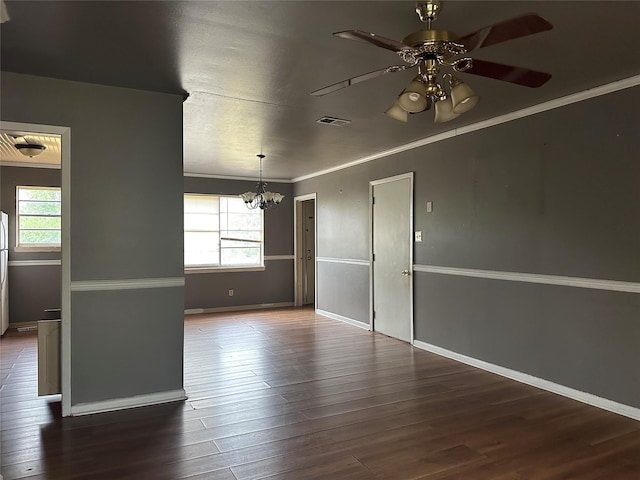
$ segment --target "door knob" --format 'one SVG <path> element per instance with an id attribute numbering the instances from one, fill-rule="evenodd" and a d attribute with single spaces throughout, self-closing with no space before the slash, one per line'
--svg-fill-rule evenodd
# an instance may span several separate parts
<path id="1" fill-rule="evenodd" d="M 410 275 L 410 271 L 408 270 L 404 270 L 401 272 L 403 276 L 408 276 Z"/>

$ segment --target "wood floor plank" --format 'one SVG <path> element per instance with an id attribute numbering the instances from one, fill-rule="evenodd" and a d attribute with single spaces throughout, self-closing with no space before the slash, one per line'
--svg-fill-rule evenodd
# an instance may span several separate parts
<path id="1" fill-rule="evenodd" d="M 60 418 L 60 396 L 37 397 L 36 333 L 8 331 L 0 343 L 0 470 L 4 479 L 53 480 L 172 480 L 186 478 L 194 480 L 303 480 L 308 479 L 463 480 L 638 480 L 640 476 L 640 422 L 564 398 L 415 348 L 411 345 L 317 315 L 310 309 L 292 308 L 189 316 L 185 321 L 184 383 L 189 399 L 180 403 L 71 418 Z"/>

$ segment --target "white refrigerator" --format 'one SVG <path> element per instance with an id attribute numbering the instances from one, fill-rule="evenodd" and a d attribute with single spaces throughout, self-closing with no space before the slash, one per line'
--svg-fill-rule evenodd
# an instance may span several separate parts
<path id="1" fill-rule="evenodd" d="M 0 212 L 1 221 L 0 224 L 0 312 L 1 334 L 4 334 L 9 325 L 8 296 L 8 215 L 4 212 Z"/>

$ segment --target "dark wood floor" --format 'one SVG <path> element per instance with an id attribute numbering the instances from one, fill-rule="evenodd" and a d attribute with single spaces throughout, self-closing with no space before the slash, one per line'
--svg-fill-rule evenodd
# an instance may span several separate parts
<path id="1" fill-rule="evenodd" d="M 185 324 L 185 385 L 189 398 L 188 402 L 75 418 L 59 419 L 59 397 L 37 398 L 35 334 L 10 332 L 1 342 L 2 473 L 5 479 L 194 479 L 462 479 L 466 480 L 567 479 L 640 480 L 640 423 L 413 348 L 409 345 L 316 315 L 307 308 L 188 317 Z"/>

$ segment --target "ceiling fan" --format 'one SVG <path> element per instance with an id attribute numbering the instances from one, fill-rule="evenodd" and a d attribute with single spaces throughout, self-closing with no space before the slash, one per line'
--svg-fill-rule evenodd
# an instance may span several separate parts
<path id="1" fill-rule="evenodd" d="M 525 36 L 549 30 L 554 28 L 548 21 L 536 14 L 529 13 L 486 27 L 460 38 L 450 31 L 432 29 L 431 25 L 442 10 L 442 2 L 438 0 L 429 0 L 416 3 L 416 12 L 426 28 L 410 34 L 400 42 L 361 30 L 351 30 L 333 33 L 336 37 L 363 41 L 395 52 L 406 64 L 392 66 L 347 79 L 315 91 L 311 95 L 322 96 L 346 87 L 387 74 L 406 70 L 417 67 L 419 73 L 385 112 L 389 117 L 407 123 L 409 113 L 417 113 L 428 110 L 435 104 L 435 122 L 440 123 L 452 120 L 475 106 L 479 98 L 471 88 L 455 76 L 453 72 L 464 72 L 534 88 L 540 87 L 552 77 L 548 73 L 471 58 L 467 54 L 477 49 Z M 450 71 L 441 72 L 442 67 L 446 67 Z"/>

